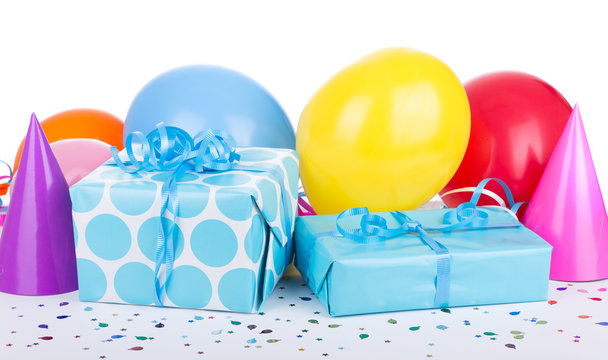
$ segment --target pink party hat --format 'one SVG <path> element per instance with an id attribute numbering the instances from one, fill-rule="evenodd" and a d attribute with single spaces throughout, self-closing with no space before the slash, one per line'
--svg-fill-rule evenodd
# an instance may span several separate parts
<path id="1" fill-rule="evenodd" d="M 14 188 L 0 241 L 0 291 L 20 295 L 50 295 L 73 291 L 78 289 L 77 279 L 75 249 L 70 197 L 67 184 L 36 116 L 33 113 L 25 141 L 19 171 L 12 184 Z"/>
<path id="2" fill-rule="evenodd" d="M 538 185 L 533 195 L 522 222 L 526 226 L 542 237 L 554 247 L 552 255 L 550 278 L 554 280 L 571 281 L 588 281 L 608 278 L 608 218 L 578 107 L 576 104 L 555 148 Z"/>

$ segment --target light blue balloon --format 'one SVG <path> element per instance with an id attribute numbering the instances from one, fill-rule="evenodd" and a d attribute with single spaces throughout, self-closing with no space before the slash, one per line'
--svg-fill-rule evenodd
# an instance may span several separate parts
<path id="1" fill-rule="evenodd" d="M 236 71 L 221 67 L 208 65 L 196 65 L 178 68 L 162 74 L 150 81 L 137 95 L 131 105 L 125 122 L 123 139 L 131 132 L 138 131 L 147 134 L 156 128 L 157 123 L 163 122 L 168 126 L 178 127 L 186 131 L 193 137 L 201 131 L 211 128 L 229 132 L 235 139 L 238 146 L 253 146 L 295 149 L 295 133 L 287 116 L 273 96 L 259 84 L 250 78 Z"/>

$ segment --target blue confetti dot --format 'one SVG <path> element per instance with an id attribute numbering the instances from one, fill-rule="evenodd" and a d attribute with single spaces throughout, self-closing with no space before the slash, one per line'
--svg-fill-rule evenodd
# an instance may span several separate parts
<path id="1" fill-rule="evenodd" d="M 191 173 L 182 173 L 176 180 L 179 182 L 186 182 L 195 181 L 199 179 L 199 176 L 195 174 Z M 162 172 L 151 177 L 152 180 L 160 182 L 164 182 L 170 178 L 173 175 L 172 172 Z"/>
<path id="2" fill-rule="evenodd" d="M 48 329 L 48 325 L 46 324 L 42 324 L 38 325 L 39 328 Z"/>
<path id="3" fill-rule="evenodd" d="M 509 315 L 514 315 L 512 316 L 518 315 L 521 313 L 518 311 L 513 311 L 515 312 L 510 312 Z"/>
<path id="4" fill-rule="evenodd" d="M 72 202 L 72 209 L 76 212 L 82 213 L 90 211 L 97 207 L 103 196 L 105 185 L 103 182 L 82 181 L 69 189 L 70 195 Z"/>
<path id="5" fill-rule="evenodd" d="M 238 247 L 238 241 L 234 232 L 228 225 L 218 220 L 207 220 L 198 224 L 192 232 L 191 239 L 191 247 L 195 257 L 205 265 L 215 267 L 221 267 L 230 263 L 237 253 Z"/>
<path id="6" fill-rule="evenodd" d="M 203 180 L 204 183 L 212 185 L 233 186 L 237 186 L 245 184 L 249 182 L 251 178 L 247 175 L 243 174 L 227 173 L 223 173 L 225 174 L 216 175 L 208 177 Z"/>
<path id="7" fill-rule="evenodd" d="M 171 276 L 171 280 L 168 284 L 166 289 L 168 297 L 175 305 L 186 308 L 201 308 L 206 306 L 210 301 L 212 293 L 212 287 L 210 281 L 203 271 L 193 266 L 185 265 L 174 269 Z"/>
<path id="8" fill-rule="evenodd" d="M 264 298 L 268 297 L 271 293 L 274 288 L 274 276 L 272 271 L 270 270 L 266 270 L 265 272 L 264 287 L 264 295 L 263 293 Z"/>
<path id="9" fill-rule="evenodd" d="M 274 221 L 277 215 L 277 189 L 275 184 L 269 180 L 265 179 L 261 179 L 256 182 L 256 184 L 261 193 L 262 199 L 262 211 L 264 215 L 268 222 Z"/>
<path id="10" fill-rule="evenodd" d="M 595 324 L 603 326 L 608 326 L 608 322 L 599 322 Z"/>
<path id="11" fill-rule="evenodd" d="M 255 274 L 251 269 L 239 268 L 227 272 L 220 280 L 218 287 L 218 293 L 220 300 L 225 307 L 232 311 L 243 312 L 250 312 L 254 305 L 254 294 L 257 292 L 251 290 L 256 288 L 256 278 Z"/>
<path id="12" fill-rule="evenodd" d="M 156 261 L 156 254 L 159 226 L 159 221 L 160 217 L 152 217 L 144 222 L 139 229 L 137 236 L 138 245 L 143 254 L 150 260 L 154 262 Z M 184 237 L 182 231 L 176 223 L 174 226 L 173 240 L 174 252 L 174 260 L 180 257 L 184 247 Z M 162 217 L 162 224 L 166 238 L 168 236 L 168 232 L 171 222 L 168 218 Z M 165 256 L 163 256 L 161 261 L 165 262 Z"/>
<path id="13" fill-rule="evenodd" d="M 117 167 L 111 169 L 104 172 L 100 174 L 100 177 L 105 180 L 131 180 L 144 178 L 139 174 L 137 173 L 129 173 L 125 172 L 119 168 Z"/>
<path id="14" fill-rule="evenodd" d="M 263 246 L 265 241 L 264 230 L 264 224 L 261 217 L 257 214 L 252 217 L 252 221 L 251 226 L 246 235 L 244 244 L 246 253 L 253 263 L 257 263 L 262 255 Z"/>
<path id="15" fill-rule="evenodd" d="M 122 258 L 129 250 L 131 243 L 131 238 L 129 228 L 121 219 L 116 216 L 108 214 L 101 214 L 93 218 L 88 224 L 86 228 L 85 235 L 86 242 L 93 253 L 99 257 L 106 260 L 116 260 Z"/>
<path id="16" fill-rule="evenodd" d="M 179 212 L 178 216 L 182 218 L 191 218 L 197 216 L 204 210 L 208 203 L 209 198 L 210 188 L 207 186 L 199 184 L 177 184 L 177 195 L 179 199 Z M 173 213 L 171 207 L 169 207 L 169 211 Z"/>
<path id="17" fill-rule="evenodd" d="M 227 217 L 236 221 L 243 221 L 249 219 L 251 216 L 253 208 L 253 201 L 251 197 L 252 189 L 246 188 L 221 188 L 215 194 L 215 199 L 218 209 Z"/>
<path id="18" fill-rule="evenodd" d="M 299 298 L 303 301 L 311 301 L 311 298 L 309 297 L 301 297 Z"/>
<path id="19" fill-rule="evenodd" d="M 288 174 L 298 174 L 298 165 L 296 161 L 291 157 L 286 157 L 282 159 L 282 161 L 283 165 Z M 293 198 L 296 199 L 298 198 L 298 182 L 296 181 L 289 181 L 289 190 Z"/>
<path id="20" fill-rule="evenodd" d="M 77 272 L 79 287 L 79 298 L 83 301 L 99 301 L 105 294 L 107 287 L 107 281 L 104 273 L 98 265 L 87 259 L 77 258 Z"/>
<path id="21" fill-rule="evenodd" d="M 113 339 L 117 339 L 125 337 L 124 335 L 112 335 L 111 338 Z"/>
<path id="22" fill-rule="evenodd" d="M 156 197 L 157 184 L 149 181 L 129 181 L 127 182 L 120 182 L 115 184 L 110 187 L 110 197 L 113 204 L 118 210 L 127 215 L 139 215 L 144 213 L 150 209 L 153 204 Z"/>
<path id="23" fill-rule="evenodd" d="M 153 303 L 155 295 L 154 278 L 154 271 L 143 263 L 137 262 L 132 262 L 122 265 L 117 271 L 114 278 L 114 285 L 117 295 L 124 301 L 128 303 L 145 305 Z"/>
<path id="24" fill-rule="evenodd" d="M 279 276 L 281 275 L 284 269 L 285 265 L 285 249 L 276 238 L 272 241 L 273 259 L 275 273 Z"/>
<path id="25" fill-rule="evenodd" d="M 244 149 L 237 152 L 241 155 L 241 161 L 264 161 L 276 158 L 277 154 L 271 151 L 263 149 Z"/>

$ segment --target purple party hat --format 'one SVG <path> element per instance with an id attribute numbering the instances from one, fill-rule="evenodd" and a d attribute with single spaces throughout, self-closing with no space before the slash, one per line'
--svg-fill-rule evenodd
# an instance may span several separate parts
<path id="1" fill-rule="evenodd" d="M 12 184 L 14 188 L 0 239 L 0 291 L 20 295 L 50 295 L 74 291 L 78 288 L 71 202 L 66 181 L 35 114 L 32 114 L 24 145 L 19 170 Z"/>
<path id="2" fill-rule="evenodd" d="M 576 105 L 553 152 L 522 220 L 523 224 L 541 236 L 554 247 L 551 262 L 550 279 L 566 281 L 588 281 L 608 278 L 608 218 L 579 110 Z"/>

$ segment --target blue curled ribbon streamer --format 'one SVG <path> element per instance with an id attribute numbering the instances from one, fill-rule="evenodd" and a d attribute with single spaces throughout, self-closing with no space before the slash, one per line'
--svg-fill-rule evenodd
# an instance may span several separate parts
<path id="1" fill-rule="evenodd" d="M 407 215 L 399 211 L 390 212 L 400 225 L 395 228 L 389 229 L 385 218 L 378 215 L 370 214 L 366 207 L 348 209 L 338 215 L 336 220 L 337 232 L 333 232 L 326 235 L 340 236 L 358 242 L 367 244 L 386 240 L 406 233 L 416 233 L 423 243 L 433 250 L 436 254 L 437 272 L 435 283 L 436 290 L 434 304 L 437 308 L 449 306 L 451 256 L 447 248 L 427 233 L 430 232 L 446 232 L 463 229 L 485 229 L 515 227 L 520 227 L 521 223 L 504 223 L 488 224 L 489 214 L 476 206 L 482 192 L 488 182 L 494 180 L 502 186 L 506 194 L 510 209 L 515 213 L 524 202 L 514 203 L 512 193 L 504 182 L 495 178 L 488 178 L 481 181 L 475 190 L 470 201 L 462 204 L 444 214 L 443 221 L 444 226 L 428 227 L 423 227 L 421 223 L 412 219 Z M 347 229 L 340 225 L 340 220 L 357 215 L 362 215 L 359 228 Z"/>
<path id="2" fill-rule="evenodd" d="M 291 203 L 284 184 L 281 180 L 282 176 L 277 169 L 261 166 L 245 165 L 239 164 L 240 155 L 236 153 L 236 143 L 233 137 L 225 131 L 210 129 L 199 133 L 193 138 L 184 130 L 174 127 L 167 127 L 163 123 L 159 123 L 154 131 L 145 136 L 140 132 L 134 132 L 128 135 L 125 140 L 125 148 L 128 160 L 124 161 L 120 158 L 117 148 L 112 146 L 111 151 L 114 163 L 123 171 L 129 173 L 136 173 L 142 171 L 162 171 L 171 172 L 171 176 L 163 183 L 161 191 L 161 209 L 160 214 L 161 220 L 167 210 L 171 209 L 172 217 L 166 233 L 160 220 L 155 257 L 155 305 L 163 306 L 162 294 L 171 277 L 174 260 L 174 250 L 173 238 L 180 205 L 177 190 L 178 179 L 187 171 L 204 172 L 238 170 L 264 172 L 276 180 L 280 187 L 282 207 L 286 210 Z M 287 211 L 283 211 L 283 223 L 287 225 L 286 233 L 291 234 L 291 222 L 288 217 Z M 160 273 L 163 263 L 165 267 L 165 281 L 161 284 Z"/>

